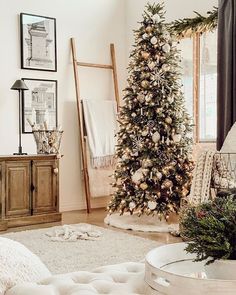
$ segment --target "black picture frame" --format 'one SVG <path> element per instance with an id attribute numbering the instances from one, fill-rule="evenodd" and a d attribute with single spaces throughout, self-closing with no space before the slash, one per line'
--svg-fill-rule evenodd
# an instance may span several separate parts
<path id="1" fill-rule="evenodd" d="M 43 16 L 39 15 L 24 13 L 20 13 L 20 36 L 21 58 L 21 69 L 33 70 L 44 71 L 57 72 L 57 49 L 56 26 L 56 19 L 52 17 Z M 34 28 L 30 27 L 30 24 L 35 24 Z M 40 53 L 40 47 L 43 48 Z M 36 44 L 34 49 L 33 45 L 34 47 L 34 42 Z M 26 50 L 27 46 L 29 48 Z M 33 36 L 32 31 L 34 34 Z"/>
<path id="2" fill-rule="evenodd" d="M 42 79 L 26 78 L 22 78 L 22 79 L 30 90 L 23 91 L 22 96 L 22 134 L 28 134 L 32 133 L 32 129 L 30 125 L 27 120 L 28 117 L 32 123 L 36 123 L 37 128 L 46 121 L 49 129 L 51 130 L 58 127 L 58 80 Z M 47 92 L 47 89 L 50 89 L 51 86 L 53 92 Z M 40 95 L 40 86 L 42 91 Z M 36 92 L 32 91 L 36 88 Z"/>

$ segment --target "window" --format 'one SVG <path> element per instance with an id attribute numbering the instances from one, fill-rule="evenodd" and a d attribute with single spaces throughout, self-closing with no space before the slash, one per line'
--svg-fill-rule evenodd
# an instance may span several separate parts
<path id="1" fill-rule="evenodd" d="M 194 138 L 195 142 L 211 142 L 216 140 L 216 131 L 217 113 L 216 109 L 217 83 L 217 41 L 216 32 L 208 32 L 201 35 L 196 33 L 192 39 L 188 38 L 181 40 L 179 46 L 182 56 L 182 79 L 183 89 L 185 96 L 187 110 L 194 119 Z"/>

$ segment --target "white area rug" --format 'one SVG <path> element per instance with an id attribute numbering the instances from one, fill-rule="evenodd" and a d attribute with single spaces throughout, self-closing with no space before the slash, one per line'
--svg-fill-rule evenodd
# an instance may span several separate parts
<path id="1" fill-rule="evenodd" d="M 105 224 L 107 224 L 111 226 L 123 229 L 130 230 L 146 232 L 176 232 L 180 229 L 178 224 L 169 224 L 164 220 L 160 221 L 158 217 L 156 216 L 149 216 L 143 215 L 139 217 L 137 214 L 130 215 L 129 213 L 125 213 L 125 214 L 120 216 L 118 213 L 114 213 L 116 214 L 108 215 L 104 220 Z"/>
<path id="2" fill-rule="evenodd" d="M 101 236 L 96 240 L 79 240 L 72 242 L 51 241 L 51 238 L 46 234 L 53 230 L 63 228 L 61 227 L 57 227 L 42 229 L 25 231 L 5 234 L 1 236 L 18 241 L 24 245 L 33 252 L 40 257 L 42 261 L 46 264 L 50 271 L 55 274 L 84 270 L 90 270 L 97 267 L 105 265 L 113 264 L 130 261 L 136 262 L 144 259 L 147 252 L 153 248 L 158 247 L 160 243 L 128 234 L 110 230 L 95 226 L 92 226 L 92 230 L 101 232 Z"/>

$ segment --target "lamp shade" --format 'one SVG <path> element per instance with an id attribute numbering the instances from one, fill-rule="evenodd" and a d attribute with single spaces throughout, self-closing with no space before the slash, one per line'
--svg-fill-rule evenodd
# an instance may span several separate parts
<path id="1" fill-rule="evenodd" d="M 12 85 L 11 90 L 28 90 L 28 88 L 23 80 L 16 80 L 14 84 Z"/>

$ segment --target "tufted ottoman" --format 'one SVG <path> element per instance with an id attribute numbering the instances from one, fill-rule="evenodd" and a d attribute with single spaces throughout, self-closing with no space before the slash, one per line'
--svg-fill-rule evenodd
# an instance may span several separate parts
<path id="1" fill-rule="evenodd" d="M 152 291 L 147 286 L 144 281 L 144 263 L 136 263 L 128 262 L 125 263 L 97 268 L 90 272 L 86 271 L 82 271 L 60 275 L 55 275 L 43 280 L 39 283 L 29 283 L 19 284 L 8 290 L 5 295 L 85 295 L 102 294 L 137 295 L 146 294 L 151 295 Z"/>

